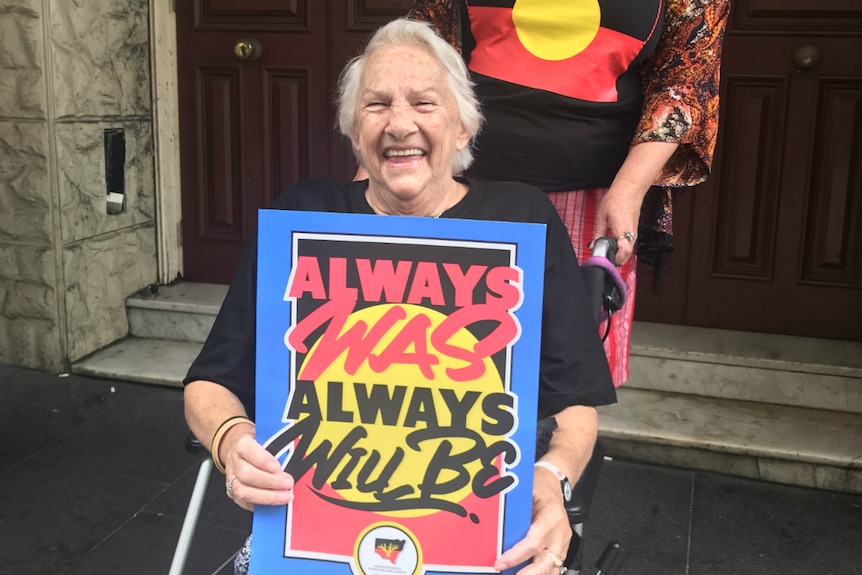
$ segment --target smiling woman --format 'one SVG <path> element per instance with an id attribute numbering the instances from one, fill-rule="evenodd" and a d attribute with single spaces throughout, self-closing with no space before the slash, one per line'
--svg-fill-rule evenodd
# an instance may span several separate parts
<path id="1" fill-rule="evenodd" d="M 432 57 L 445 73 L 446 91 L 454 97 L 458 117 L 461 123 L 470 136 L 469 144 L 455 153 L 452 165 L 452 174 L 461 173 L 469 167 L 473 160 L 473 140 L 478 134 L 483 123 L 483 117 L 466 66 L 460 56 L 439 39 L 430 29 L 421 35 L 421 40 L 418 35 L 406 33 L 404 27 L 387 27 L 382 29 L 371 38 L 364 54 L 356 57 L 345 67 L 339 79 L 338 92 L 338 123 L 340 131 L 352 141 L 356 131 L 360 100 L 360 90 L 367 91 L 364 85 L 362 76 L 368 63 L 368 57 L 378 49 L 397 46 L 419 48 Z M 424 103 L 421 98 L 418 103 Z"/>
<path id="2" fill-rule="evenodd" d="M 466 193 L 466 186 L 452 178 L 455 168 L 453 160 L 457 153 L 465 149 L 472 135 L 460 120 L 454 96 L 448 86 L 446 71 L 429 50 L 418 46 L 391 45 L 375 49 L 368 57 L 360 79 L 362 85 L 356 105 L 356 121 L 348 134 L 360 164 L 370 175 L 367 196 L 369 202 L 377 213 L 434 217 L 459 201 Z"/>
<path id="3" fill-rule="evenodd" d="M 557 469 L 575 482 L 591 456 L 597 432 L 595 406 L 615 402 L 613 385 L 588 304 L 580 269 L 560 218 L 545 195 L 529 185 L 478 181 L 457 176 L 472 163 L 472 141 L 483 121 L 465 66 L 458 53 L 423 23 L 399 19 L 378 30 L 361 55 L 349 63 L 339 81 L 339 125 L 369 177 L 363 181 L 308 180 L 291 186 L 273 203 L 273 209 L 524 222 L 542 224 L 546 230 L 537 417 L 556 419 L 556 429 L 533 481 L 533 520 L 526 538 L 498 557 L 493 566 L 498 572 L 530 561 L 523 573 L 560 574 L 558 556 L 564 555 L 572 534 L 560 492 L 560 479 L 547 468 Z M 367 316 L 361 325 L 374 325 L 377 333 L 395 338 L 389 355 L 387 339 L 379 354 L 359 353 L 350 345 L 372 338 L 364 332 L 345 337 L 334 325 L 360 325 L 356 286 L 339 281 L 348 275 L 334 259 L 332 273 L 322 274 L 311 265 L 296 275 L 293 295 L 322 295 L 326 286 L 352 296 L 338 302 L 337 315 L 325 304 L 316 309 L 329 327 L 319 331 L 317 322 L 290 332 L 291 346 L 311 350 L 302 372 L 316 386 L 307 388 L 307 397 L 323 397 L 329 386 L 355 389 L 358 382 L 379 381 L 381 365 L 402 362 L 405 342 L 418 358 L 414 370 L 426 378 L 439 361 L 449 369 L 433 383 L 444 405 L 451 390 L 464 388 L 465 370 L 478 370 L 482 376 L 498 375 L 488 353 L 504 348 L 518 330 L 507 311 L 518 302 L 517 269 L 503 266 L 490 269 L 483 283 L 493 296 L 473 306 L 477 291 L 463 285 L 479 285 L 483 270 L 454 268 L 452 263 L 438 262 L 453 284 L 463 287 L 449 311 L 426 315 L 414 301 L 437 297 L 431 288 L 440 278 L 437 262 L 417 262 L 412 274 L 402 274 L 401 290 L 407 302 L 394 304 L 386 315 Z M 293 488 L 306 472 L 300 459 L 281 462 L 257 442 L 253 425 L 255 397 L 255 312 L 257 293 L 257 244 L 249 243 L 210 335 L 185 380 L 186 418 L 193 433 L 206 445 L 214 445 L 212 457 L 225 472 L 229 497 L 246 510 L 262 505 L 301 505 L 309 491 Z M 326 375 L 333 358 L 313 351 L 336 337 L 356 363 L 353 383 Z M 384 282 L 371 279 L 370 261 L 364 279 L 377 286 L 362 297 L 375 297 L 372 291 L 399 289 L 397 278 Z M 500 327 L 481 337 L 469 331 L 470 325 L 489 322 Z M 411 423 L 432 435 L 437 421 L 417 416 Z M 493 393 L 489 402 L 475 400 L 497 414 Z M 218 435 L 224 421 L 241 422 Z M 244 574 L 247 564 L 238 564 L 237 572 Z M 373 392 L 360 401 L 375 401 Z M 338 413 L 353 412 L 345 405 Z"/>

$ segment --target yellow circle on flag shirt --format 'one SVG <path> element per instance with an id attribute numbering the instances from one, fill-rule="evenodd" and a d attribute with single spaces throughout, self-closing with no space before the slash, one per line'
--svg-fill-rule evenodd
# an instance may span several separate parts
<path id="1" fill-rule="evenodd" d="M 524 47 L 533 55 L 544 60 L 555 61 L 568 59 L 580 53 L 592 43 L 599 29 L 601 21 L 601 10 L 597 0 L 517 0 L 512 11 L 512 17 L 519 39 Z"/>

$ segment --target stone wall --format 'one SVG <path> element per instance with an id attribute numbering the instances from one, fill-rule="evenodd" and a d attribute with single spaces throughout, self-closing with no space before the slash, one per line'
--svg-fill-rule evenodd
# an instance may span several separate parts
<path id="1" fill-rule="evenodd" d="M 55 371 L 127 334 L 124 298 L 156 279 L 154 172 L 147 0 L 0 0 L 0 362 Z M 125 209 L 121 214 L 107 214 L 104 136 L 105 129 L 122 129 L 125 136 Z"/>

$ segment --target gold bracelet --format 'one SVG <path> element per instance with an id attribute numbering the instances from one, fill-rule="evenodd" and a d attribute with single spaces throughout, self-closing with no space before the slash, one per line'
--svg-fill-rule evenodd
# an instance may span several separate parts
<path id="1" fill-rule="evenodd" d="M 220 424 L 212 439 L 210 449 L 211 455 L 214 465 L 219 472 L 225 475 L 225 469 L 218 456 L 218 451 L 222 439 L 229 430 L 236 425 L 246 422 L 254 424 L 249 418 L 245 416 L 238 415 L 230 417 Z"/>

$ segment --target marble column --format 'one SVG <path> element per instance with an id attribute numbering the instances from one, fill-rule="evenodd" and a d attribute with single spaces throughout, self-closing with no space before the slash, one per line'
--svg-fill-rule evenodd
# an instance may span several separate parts
<path id="1" fill-rule="evenodd" d="M 0 0 L 0 362 L 55 371 L 66 369 L 68 364 L 124 336 L 128 332 L 124 298 L 156 280 L 154 174 L 147 0 Z M 125 210 L 120 214 L 107 214 L 104 132 L 121 129 L 125 138 Z"/>

